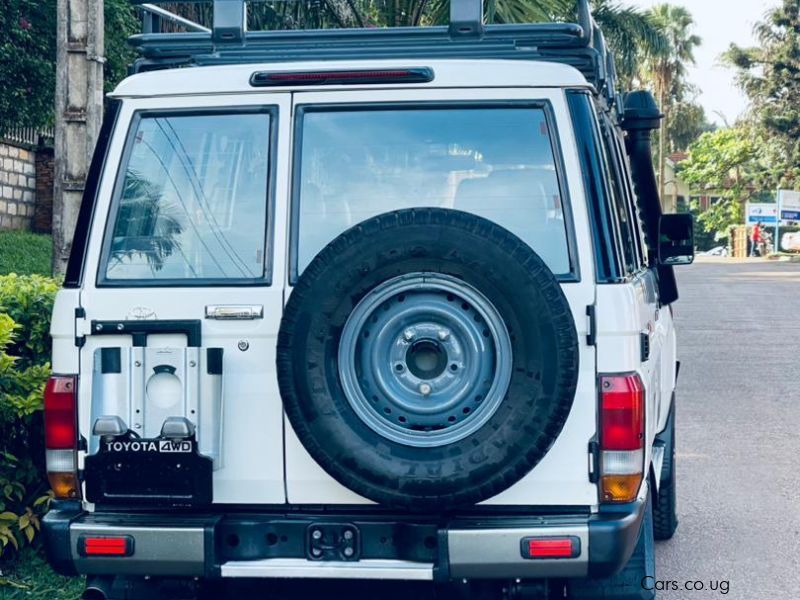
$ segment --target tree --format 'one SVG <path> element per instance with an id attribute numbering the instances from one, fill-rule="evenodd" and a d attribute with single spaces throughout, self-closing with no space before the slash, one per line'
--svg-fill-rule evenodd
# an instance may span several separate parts
<path id="1" fill-rule="evenodd" d="M 709 121 L 703 107 L 694 100 L 683 100 L 677 102 L 671 108 L 671 117 L 670 126 L 666 133 L 669 152 L 684 152 L 704 133 L 716 131 L 716 126 Z"/>
<path id="2" fill-rule="evenodd" d="M 56 38 L 56 0 L 3 0 L 0 4 L 0 79 L 3 83 L 0 87 L 0 132 L 11 127 L 42 127 L 52 124 L 55 82 Z"/>
<path id="3" fill-rule="evenodd" d="M 694 22 L 690 13 L 684 7 L 662 4 L 652 8 L 653 18 L 668 42 L 663 51 L 654 55 L 648 62 L 648 69 L 661 108 L 665 116 L 662 131 L 669 131 L 671 126 L 672 107 L 674 103 L 682 98 L 685 91 L 686 65 L 694 63 L 694 51 L 702 42 L 701 38 L 690 33 Z M 660 135 L 659 140 L 659 178 L 660 194 L 663 199 L 666 181 L 667 135 Z"/>
<path id="4" fill-rule="evenodd" d="M 608 0 L 593 0 L 594 16 L 605 35 L 616 59 L 618 72 L 623 89 L 632 89 L 634 80 L 639 77 L 642 63 L 663 54 L 669 46 L 669 41 L 652 13 L 642 11 L 636 8 L 613 4 Z"/>
<path id="5" fill-rule="evenodd" d="M 724 236 L 731 227 L 743 222 L 743 207 L 763 177 L 763 148 L 751 130 L 745 127 L 723 129 L 703 134 L 689 149 L 689 158 L 679 165 L 681 178 L 697 191 L 721 196 L 720 200 L 712 205 L 709 209 L 699 215 L 698 220 L 703 229 L 709 233 L 713 232 Z"/>
<path id="6" fill-rule="evenodd" d="M 128 38 L 141 30 L 141 21 L 133 5 L 127 0 L 105 0 L 104 4 L 105 26 L 106 61 L 104 66 L 105 92 L 112 92 L 119 82 L 127 76 L 129 66 L 134 60 L 136 56 L 135 52 L 128 42 Z"/>
<path id="7" fill-rule="evenodd" d="M 291 2 L 281 1 L 253 3 L 249 7 L 248 21 L 251 30 L 296 29 L 343 27 L 380 27 L 442 25 L 448 22 L 450 0 L 298 0 Z M 628 88 L 638 72 L 642 61 L 666 48 L 667 40 L 658 27 L 652 15 L 638 9 L 617 4 L 610 0 L 592 0 L 595 18 L 607 37 L 609 44 L 616 55 L 621 82 Z M 525 22 L 574 21 L 576 17 L 576 0 L 485 0 L 485 19 L 487 23 L 521 23 Z M 212 15 L 209 7 L 184 3 L 164 4 L 166 9 L 207 26 L 211 25 Z M 118 36 L 123 31 L 130 33 L 130 21 L 127 16 L 119 27 L 110 28 L 108 34 Z M 125 50 L 124 38 L 120 45 L 109 40 L 109 48 L 121 48 L 113 56 L 120 56 Z M 109 0 L 110 5 L 125 4 L 125 0 Z M 124 7 L 113 9 L 115 15 L 125 11 Z M 107 8 L 107 20 L 113 19 Z"/>
<path id="8" fill-rule="evenodd" d="M 733 44 L 724 58 L 738 70 L 738 82 L 750 99 L 752 116 L 756 124 L 775 147 L 774 156 L 780 167 L 779 182 L 786 187 L 796 186 L 800 181 L 800 0 L 783 0 L 782 5 L 768 13 L 755 29 L 760 45 L 754 48 L 741 48 Z"/>

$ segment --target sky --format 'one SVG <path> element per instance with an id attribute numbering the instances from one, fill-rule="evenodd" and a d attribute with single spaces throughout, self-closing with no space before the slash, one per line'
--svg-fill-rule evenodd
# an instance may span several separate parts
<path id="1" fill-rule="evenodd" d="M 703 44 L 696 52 L 697 65 L 690 69 L 690 81 L 701 90 L 697 100 L 706 110 L 709 120 L 723 125 L 726 119 L 731 125 L 747 106 L 747 99 L 735 83 L 734 71 L 721 65 L 719 59 L 732 43 L 742 46 L 756 45 L 752 27 L 769 10 L 779 5 L 781 0 L 624 0 L 627 4 L 645 8 L 667 1 L 673 4 L 683 6 L 691 12 L 695 21 L 695 33 L 703 39 Z"/>

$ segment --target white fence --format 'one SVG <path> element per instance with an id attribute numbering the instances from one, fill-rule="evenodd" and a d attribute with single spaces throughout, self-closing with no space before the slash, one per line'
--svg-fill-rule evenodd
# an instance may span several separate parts
<path id="1" fill-rule="evenodd" d="M 52 128 L 42 129 L 16 127 L 4 130 L 0 130 L 0 140 L 7 142 L 11 144 L 29 147 L 36 147 L 40 145 L 40 142 L 46 145 L 52 145 L 54 136 L 54 132 Z"/>

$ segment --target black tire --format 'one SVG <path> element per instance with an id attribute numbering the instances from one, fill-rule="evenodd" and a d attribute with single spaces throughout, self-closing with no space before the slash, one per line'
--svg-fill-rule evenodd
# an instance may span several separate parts
<path id="1" fill-rule="evenodd" d="M 583 580 L 573 580 L 567 583 L 567 599 L 572 600 L 655 600 L 656 596 L 655 585 L 655 542 L 653 532 L 653 519 L 652 500 L 648 498 L 637 545 L 629 561 L 620 573 L 608 578 L 591 578 Z"/>
<path id="2" fill-rule="evenodd" d="M 277 365 L 280 389 L 288 419 L 309 453 L 334 478 L 352 490 L 378 503 L 420 511 L 474 504 L 497 494 L 521 479 L 543 458 L 562 430 L 573 402 L 578 374 L 578 339 L 569 305 L 553 273 L 530 247 L 506 230 L 482 218 L 462 212 L 440 209 L 413 209 L 384 214 L 351 228 L 326 247 L 299 278 L 285 309 L 278 338 Z M 359 300 L 381 283 L 401 275 L 422 272 L 442 273 L 460 279 L 479 290 L 499 311 L 511 337 L 513 369 L 507 393 L 491 419 L 469 437 L 442 447 L 420 448 L 389 441 L 365 425 L 347 401 L 337 371 L 337 355 L 341 330 Z"/>
<path id="3" fill-rule="evenodd" d="M 662 438 L 665 442 L 664 457 L 660 477 L 660 485 L 653 511 L 654 521 L 654 533 L 655 539 L 660 541 L 672 539 L 678 527 L 676 487 L 675 448 L 675 415 L 676 407 L 674 396 L 667 428 Z"/>

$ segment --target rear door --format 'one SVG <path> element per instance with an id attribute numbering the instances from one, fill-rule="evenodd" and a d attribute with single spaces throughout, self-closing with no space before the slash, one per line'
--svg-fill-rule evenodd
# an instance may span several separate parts
<path id="1" fill-rule="evenodd" d="M 184 416 L 197 425 L 201 446 L 215 455 L 214 496 L 215 503 L 263 504 L 284 503 L 282 410 L 275 373 L 275 346 L 283 302 L 284 263 L 274 259 L 273 249 L 284 247 L 286 181 L 289 134 L 289 94 L 124 100 L 107 162 L 121 167 L 105 169 L 94 215 L 80 301 L 84 313 L 78 318 L 77 333 L 85 337 L 80 355 L 80 432 L 96 448 L 91 429 L 95 419 L 108 413 L 122 418 L 131 430 L 147 439 L 156 436 L 168 416 Z M 221 395 L 198 382 L 221 371 Z"/>
<path id="2" fill-rule="evenodd" d="M 579 162 L 562 89 L 428 89 L 412 90 L 338 91 L 294 94 L 295 125 L 292 202 L 292 236 L 289 243 L 288 296 L 298 276 L 320 250 L 346 229 L 375 215 L 403 208 L 430 206 L 469 211 L 496 222 L 530 243 L 557 275 L 572 308 L 580 342 L 580 376 L 573 408 L 561 435 L 539 465 L 521 481 L 486 503 L 491 504 L 589 505 L 597 503 L 596 488 L 588 479 L 587 447 L 596 430 L 595 351 L 588 343 L 587 307 L 594 304 L 593 255 Z M 332 479 L 310 456 L 286 420 L 286 473 L 288 502 L 303 504 L 363 503 L 368 502 Z M 478 183 L 489 183 L 489 173 L 502 173 L 515 180 L 535 175 L 536 182 L 523 193 L 502 192 L 503 200 L 469 193 Z M 520 129 L 509 128 L 509 123 L 521 123 Z"/>

